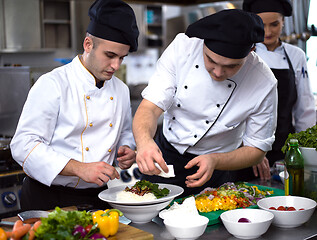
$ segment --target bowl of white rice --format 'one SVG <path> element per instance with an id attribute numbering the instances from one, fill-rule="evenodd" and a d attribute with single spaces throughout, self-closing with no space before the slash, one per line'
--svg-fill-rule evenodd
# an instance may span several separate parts
<path id="1" fill-rule="evenodd" d="M 145 193 L 142 197 L 136 194 L 131 192 L 125 191 L 125 187 L 132 187 L 130 186 L 118 186 L 107 189 L 99 193 L 98 197 L 104 201 L 108 202 L 112 207 L 118 209 L 123 212 L 124 216 L 130 220 L 134 223 L 141 224 L 149 222 L 155 217 L 157 216 L 160 211 L 166 207 L 172 202 L 174 198 L 182 194 L 184 190 L 183 188 L 175 185 L 167 184 L 158 184 L 160 189 L 167 188 L 169 191 L 168 195 L 157 199 L 153 193 Z"/>

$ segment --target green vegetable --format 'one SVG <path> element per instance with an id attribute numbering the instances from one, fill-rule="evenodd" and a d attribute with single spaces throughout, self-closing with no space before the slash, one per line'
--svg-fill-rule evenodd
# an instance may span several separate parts
<path id="1" fill-rule="evenodd" d="M 314 126 L 298 133 L 290 133 L 288 136 L 287 140 L 286 140 L 284 145 L 281 150 L 285 154 L 289 146 L 289 143 L 290 139 L 297 139 L 299 143 L 299 146 L 302 147 L 315 148 L 317 151 L 317 125 Z"/>
<path id="2" fill-rule="evenodd" d="M 84 227 L 90 224 L 93 224 L 92 213 L 84 211 L 67 211 L 63 210 L 58 207 L 56 207 L 54 211 L 50 213 L 47 218 L 42 218 L 41 220 L 42 222 L 35 234 L 37 240 L 41 239 L 46 240 L 57 239 L 72 240 L 79 239 L 74 236 L 73 237 L 72 233 L 76 225 L 80 225 Z"/>
<path id="3" fill-rule="evenodd" d="M 149 192 L 153 193 L 157 199 L 167 196 L 169 194 L 170 190 L 166 188 L 160 189 L 158 184 L 152 183 L 149 181 L 145 180 L 141 180 L 141 181 L 136 182 L 134 186 L 132 188 L 140 189 L 142 190 L 146 190 Z"/>

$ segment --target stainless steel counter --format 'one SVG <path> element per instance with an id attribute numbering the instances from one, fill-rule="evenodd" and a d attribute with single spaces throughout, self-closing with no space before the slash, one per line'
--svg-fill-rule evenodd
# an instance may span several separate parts
<path id="1" fill-rule="evenodd" d="M 287 240 L 296 240 L 313 239 L 317 239 L 317 209 L 309 221 L 300 227 L 288 229 L 275 227 L 276 226 L 271 225 L 267 232 L 258 239 L 265 240 Z M 165 227 L 162 221 L 159 217 L 155 217 L 150 223 L 144 224 L 139 224 L 129 223 L 130 221 L 126 219 L 123 219 L 122 222 L 130 225 L 139 229 L 149 232 L 153 234 L 155 240 L 167 240 L 174 239 L 169 233 Z M 219 222 L 219 224 L 208 226 L 205 232 L 199 239 L 208 239 L 223 240 L 221 239 L 231 240 L 238 239 L 228 233 L 223 224 Z M 277 188 L 283 188 L 283 183 L 273 180 L 269 182 L 256 181 L 252 181 L 252 183 Z"/>

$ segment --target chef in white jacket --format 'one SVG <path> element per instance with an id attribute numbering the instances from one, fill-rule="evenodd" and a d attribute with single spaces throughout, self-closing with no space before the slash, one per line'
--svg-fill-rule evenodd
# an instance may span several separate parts
<path id="1" fill-rule="evenodd" d="M 275 161 L 284 160 L 284 155 L 281 150 L 287 138 L 289 133 L 299 132 L 316 125 L 316 115 L 315 102 L 309 79 L 307 72 L 307 60 L 304 51 L 298 47 L 281 41 L 280 38 L 284 24 L 284 16 L 292 16 L 292 6 L 290 0 L 244 0 L 243 5 L 244 10 L 258 14 L 264 22 L 265 35 L 264 42 L 256 44 L 256 53 L 265 61 L 272 71 L 278 81 L 278 114 L 277 127 L 275 135 L 275 141 L 272 147 L 272 150 L 267 153 L 263 163 L 267 162 L 272 167 Z M 246 169 L 244 173 L 240 172 L 237 176 L 241 176 L 236 180 L 249 180 L 253 178 L 254 174 L 248 174 Z M 259 167 L 259 171 L 264 168 L 262 163 Z M 263 175 L 270 176 L 269 173 Z"/>
<path id="2" fill-rule="evenodd" d="M 263 41 L 264 33 L 262 20 L 256 15 L 236 9 L 232 10 L 224 10 L 206 17 L 190 25 L 184 33 L 180 33 L 167 48 L 157 62 L 156 71 L 149 81 L 148 85 L 142 93 L 143 99 L 134 117 L 133 124 L 133 131 L 137 146 L 137 163 L 144 178 L 154 182 L 164 182 L 182 186 L 185 190 L 183 196 L 198 193 L 206 187 L 215 187 L 230 180 L 229 170 L 234 170 L 254 165 L 262 160 L 266 152 L 270 150 L 273 142 L 276 123 L 277 99 L 277 83 L 274 76 L 266 64 L 252 51 L 255 43 Z M 159 164 L 163 171 L 168 172 L 167 164 L 173 164 L 176 177 L 173 178 L 162 178 L 156 175 L 161 172 L 154 164 Z M 157 139 L 153 140 L 156 131 L 157 119 L 164 112 L 163 129 L 157 133 Z"/>
<path id="3" fill-rule="evenodd" d="M 92 208 L 103 209 L 107 207 L 106 203 L 98 198 L 98 193 L 107 188 L 107 181 L 120 177 L 113 165 L 114 161 L 123 169 L 129 168 L 135 160 L 135 143 L 133 138 L 129 91 L 127 86 L 119 79 L 113 75 L 119 68 L 124 58 L 130 52 L 137 51 L 137 39 L 139 34 L 133 10 L 129 5 L 120 0 L 96 0 L 89 9 L 90 22 L 83 44 L 84 52 L 73 59 L 71 63 L 57 68 L 50 72 L 40 77 L 30 91 L 24 107 L 14 136 L 11 143 L 12 156 L 22 167 L 27 176 L 23 183 L 21 195 L 21 204 L 22 210 L 33 209 L 52 209 L 58 206 L 89 204 Z"/>

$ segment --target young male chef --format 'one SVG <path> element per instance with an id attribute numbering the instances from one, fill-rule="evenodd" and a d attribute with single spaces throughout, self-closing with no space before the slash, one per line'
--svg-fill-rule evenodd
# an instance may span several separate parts
<path id="1" fill-rule="evenodd" d="M 113 166 L 113 161 L 117 159 L 119 167 L 123 169 L 130 167 L 135 160 L 135 144 L 132 132 L 132 121 L 128 87 L 119 79 L 114 76 L 124 58 L 130 52 L 137 51 L 138 30 L 134 13 L 131 7 L 120 0 L 96 0 L 89 9 L 90 23 L 83 43 L 84 53 L 74 58 L 72 62 L 41 76 L 30 91 L 20 118 L 16 132 L 11 143 L 12 156 L 22 167 L 27 176 L 23 183 L 21 195 L 21 204 L 22 210 L 33 209 L 40 209 L 44 210 L 73 205 L 87 204 L 96 209 L 104 209 L 108 206 L 98 198 L 98 193 L 107 188 L 107 182 L 111 179 L 119 178 L 119 174 Z"/>
<path id="2" fill-rule="evenodd" d="M 252 51 L 255 43 L 264 41 L 264 32 L 262 20 L 255 14 L 235 9 L 221 11 L 201 19 L 189 26 L 185 33 L 180 33 L 167 48 L 158 61 L 156 71 L 149 81 L 148 85 L 142 93 L 143 99 L 135 115 L 133 122 L 133 131 L 137 146 L 137 163 L 144 178 L 154 182 L 163 182 L 182 186 L 185 190 L 183 196 L 198 193 L 206 187 L 216 187 L 230 180 L 230 171 L 254 165 L 260 162 L 273 143 L 276 124 L 277 104 L 277 81 L 267 65 Z M 158 163 L 164 172 L 168 172 L 167 164 L 173 165 L 176 177 L 172 178 L 163 178 L 156 175 L 161 172 L 154 164 Z M 157 119 L 164 112 L 163 128 L 157 135 L 156 141 L 152 140 L 156 132 Z"/>

